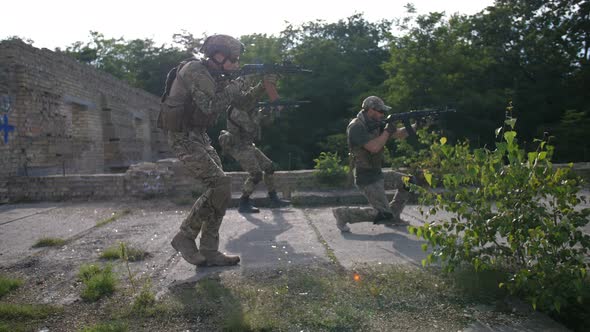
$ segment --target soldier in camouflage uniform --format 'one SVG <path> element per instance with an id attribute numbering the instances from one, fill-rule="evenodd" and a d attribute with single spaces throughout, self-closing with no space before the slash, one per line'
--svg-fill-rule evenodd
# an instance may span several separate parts
<path id="1" fill-rule="evenodd" d="M 408 224 L 399 217 L 409 197 L 409 193 L 402 183 L 398 184 L 396 193 L 391 203 L 387 200 L 384 187 L 384 179 L 382 171 L 382 165 L 384 158 L 384 146 L 391 137 L 402 139 L 409 135 L 404 127 L 399 129 L 393 124 L 387 124 L 384 129 L 379 126 L 379 122 L 391 108 L 384 104 L 383 100 L 375 96 L 369 96 L 362 102 L 362 109 L 354 119 L 349 124 L 347 128 L 347 136 L 350 153 L 354 163 L 354 172 L 355 184 L 367 199 L 371 207 L 361 208 L 342 207 L 333 209 L 333 213 L 336 219 L 338 229 L 343 232 L 351 232 L 348 223 L 371 221 L 376 224 L 395 225 L 404 225 Z"/>
<path id="2" fill-rule="evenodd" d="M 265 90 L 259 78 L 252 77 L 233 80 L 223 79 L 217 74 L 239 69 L 239 58 L 244 49 L 243 43 L 227 35 L 214 35 L 207 38 L 200 50 L 205 57 L 200 59 L 195 58 L 183 62 L 168 74 L 166 91 L 162 98 L 161 109 L 158 119 L 158 126 L 168 132 L 171 148 L 183 164 L 200 180 L 205 184 L 207 189 L 196 201 L 171 243 L 188 263 L 199 266 L 214 266 L 234 265 L 240 262 L 239 256 L 226 255 L 218 251 L 219 243 L 219 229 L 227 207 L 231 199 L 231 182 L 229 177 L 224 173 L 219 156 L 211 145 L 206 129 L 214 124 L 219 114 L 226 110 L 232 101 L 241 100 L 245 102 L 258 99 Z M 201 233 L 200 248 L 196 248 L 196 237 Z"/>
<path id="3" fill-rule="evenodd" d="M 273 175 L 274 171 L 273 162 L 259 149 L 255 146 L 254 141 L 260 139 L 261 133 L 261 125 L 271 123 L 272 121 L 272 110 L 259 109 L 251 105 L 234 103 L 227 111 L 227 131 L 222 131 L 219 137 L 219 141 L 224 153 L 230 155 L 239 163 L 243 170 L 249 174 L 243 186 L 238 211 L 242 213 L 255 213 L 260 212 L 258 208 L 252 205 L 250 197 L 254 190 L 256 185 L 262 180 L 267 188 L 270 205 L 270 207 L 282 207 L 287 206 L 291 202 L 279 198 L 275 189 Z"/>

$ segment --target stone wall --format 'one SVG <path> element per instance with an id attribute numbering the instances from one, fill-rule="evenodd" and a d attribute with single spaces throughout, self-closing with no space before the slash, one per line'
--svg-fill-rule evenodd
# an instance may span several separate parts
<path id="1" fill-rule="evenodd" d="M 107 173 L 125 170 L 128 166 L 141 161 L 152 161 L 171 156 L 164 134 L 155 127 L 159 102 L 158 98 L 142 90 L 133 88 L 110 75 L 98 71 L 67 56 L 44 49 L 37 49 L 18 40 L 0 42 L 0 179 L 15 176 L 35 176 L 73 174 Z"/>

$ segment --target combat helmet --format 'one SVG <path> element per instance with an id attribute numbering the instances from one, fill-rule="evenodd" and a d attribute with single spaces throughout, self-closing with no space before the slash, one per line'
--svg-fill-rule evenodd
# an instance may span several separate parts
<path id="1" fill-rule="evenodd" d="M 227 35 L 219 34 L 210 36 L 205 40 L 199 51 L 207 57 L 211 57 L 218 52 L 222 53 L 227 57 L 232 57 L 237 58 L 244 52 L 245 48 L 243 43 L 236 39 Z"/>

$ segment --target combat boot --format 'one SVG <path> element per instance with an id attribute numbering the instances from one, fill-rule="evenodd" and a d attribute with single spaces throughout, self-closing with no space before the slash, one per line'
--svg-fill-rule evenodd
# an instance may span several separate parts
<path id="1" fill-rule="evenodd" d="M 347 224 L 347 217 L 346 208 L 336 208 L 332 209 L 333 214 L 336 220 L 336 225 L 339 230 L 344 233 L 350 232 L 350 228 Z"/>
<path id="2" fill-rule="evenodd" d="M 210 254 L 206 254 L 205 260 L 197 266 L 232 266 L 238 264 L 240 261 L 240 257 L 236 255 L 226 255 L 222 253 L 217 251 Z"/>
<path id="3" fill-rule="evenodd" d="M 194 239 L 191 238 L 181 231 L 179 231 L 175 236 L 171 242 L 172 247 L 180 253 L 184 260 L 193 265 L 199 265 L 205 262 L 205 258 L 199 252 Z"/>
<path id="4" fill-rule="evenodd" d="M 389 226 L 401 226 L 410 225 L 406 221 L 402 220 L 399 215 L 393 215 L 392 213 L 386 212 L 379 212 L 375 218 L 374 217 L 373 224 L 375 224 Z"/>
<path id="5" fill-rule="evenodd" d="M 253 206 L 249 198 L 249 196 L 242 196 L 240 199 L 238 211 L 241 213 L 259 213 L 260 211 L 257 207 Z"/>
<path id="6" fill-rule="evenodd" d="M 393 222 L 393 214 L 389 212 L 382 212 L 380 211 L 375 217 L 373 221 L 373 224 L 388 224 Z"/>
<path id="7" fill-rule="evenodd" d="M 267 193 L 270 201 L 269 207 L 272 208 L 276 208 L 285 207 L 291 204 L 291 202 L 287 200 L 283 200 L 279 198 L 276 191 L 271 191 Z"/>

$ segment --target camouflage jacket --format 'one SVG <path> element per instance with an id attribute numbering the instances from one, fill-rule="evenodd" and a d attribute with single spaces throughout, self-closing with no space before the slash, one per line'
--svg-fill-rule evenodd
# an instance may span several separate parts
<path id="1" fill-rule="evenodd" d="M 166 130 L 181 132 L 196 130 L 204 131 L 214 124 L 219 115 L 226 110 L 233 100 L 249 100 L 258 97 L 265 90 L 258 76 L 250 76 L 230 81 L 220 80 L 213 77 L 202 60 L 192 60 L 180 65 L 170 89 L 169 95 L 163 98 L 158 123 L 159 127 Z"/>
<path id="2" fill-rule="evenodd" d="M 227 130 L 234 138 L 234 144 L 250 144 L 261 139 L 261 126 L 272 121 L 272 112 L 264 112 L 263 110 L 255 108 L 250 108 L 248 112 L 246 109 L 247 105 L 238 107 L 232 106 L 228 109 L 227 116 Z"/>

